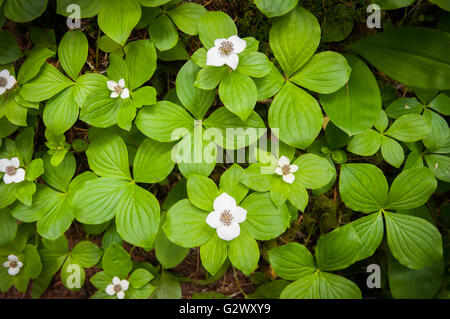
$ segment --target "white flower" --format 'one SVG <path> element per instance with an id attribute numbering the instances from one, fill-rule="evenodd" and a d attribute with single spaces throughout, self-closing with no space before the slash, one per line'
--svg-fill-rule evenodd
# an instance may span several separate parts
<path id="1" fill-rule="evenodd" d="M 3 177 L 4 183 L 6 184 L 15 183 L 19 183 L 25 180 L 25 170 L 22 168 L 18 168 L 20 167 L 20 163 L 19 158 L 15 157 L 10 160 L 6 159 L 1 159 L 0 162 L 0 172 L 1 172 L 5 173 Z"/>
<path id="2" fill-rule="evenodd" d="M 112 284 L 108 285 L 105 290 L 108 295 L 113 296 L 117 294 L 117 298 L 122 300 L 125 296 L 125 291 L 128 290 L 129 286 L 129 282 L 126 280 L 122 280 L 121 281 L 119 277 L 114 277 L 112 281 Z"/>
<path id="3" fill-rule="evenodd" d="M 218 39 L 214 41 L 215 46 L 207 51 L 207 59 L 206 64 L 210 66 L 222 66 L 226 64 L 234 70 L 238 67 L 239 59 L 238 54 L 244 51 L 246 47 L 246 41 L 242 39 L 235 35 L 234 35 L 226 39 Z"/>
<path id="4" fill-rule="evenodd" d="M 23 263 L 19 261 L 18 257 L 14 255 L 9 255 L 8 257 L 8 261 L 4 262 L 3 265 L 5 268 L 9 268 L 8 271 L 9 275 L 14 276 L 18 274 L 23 266 Z"/>
<path id="5" fill-rule="evenodd" d="M 125 88 L 125 81 L 124 79 L 120 79 L 118 83 L 114 81 L 110 80 L 111 81 L 107 81 L 107 87 L 112 91 L 111 96 L 111 98 L 116 98 L 120 96 L 123 100 L 130 97 L 130 93 L 128 88 Z"/>
<path id="6" fill-rule="evenodd" d="M 2 95 L 5 91 L 10 89 L 15 85 L 16 81 L 16 80 L 13 75 L 10 75 L 10 72 L 6 69 L 5 69 L 0 72 L 0 95 Z"/>
<path id="7" fill-rule="evenodd" d="M 217 229 L 217 234 L 222 240 L 230 241 L 239 236 L 240 232 L 240 228 L 239 223 L 245 222 L 247 211 L 241 207 L 237 206 L 235 199 L 226 193 L 223 193 L 215 199 L 213 205 L 214 211 L 209 214 L 206 219 L 206 223 L 213 228 Z"/>
<path id="8" fill-rule="evenodd" d="M 275 173 L 281 176 L 285 182 L 291 184 L 295 181 L 295 177 L 294 173 L 298 170 L 298 166 L 294 164 L 290 165 L 290 159 L 285 156 L 283 156 L 278 160 L 277 167 L 275 170 Z"/>

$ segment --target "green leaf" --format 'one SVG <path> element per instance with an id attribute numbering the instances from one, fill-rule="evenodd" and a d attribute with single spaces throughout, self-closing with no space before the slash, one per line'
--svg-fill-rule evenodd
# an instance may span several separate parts
<path id="1" fill-rule="evenodd" d="M 228 72 L 228 68 L 225 66 L 220 67 L 210 66 L 203 67 L 198 73 L 196 80 L 194 83 L 194 86 L 200 89 L 205 90 L 214 90 L 219 84 Z"/>
<path id="2" fill-rule="evenodd" d="M 304 212 L 309 200 L 309 196 L 307 191 L 304 185 L 297 179 L 291 184 L 290 191 L 288 198 L 289 202 L 302 212 Z"/>
<path id="3" fill-rule="evenodd" d="M 181 107 L 173 103 L 166 101 L 160 101 L 156 105 L 142 108 L 137 115 L 135 123 L 139 130 L 147 136 L 159 142 L 172 142 L 182 137 L 194 128 L 194 119 Z"/>
<path id="4" fill-rule="evenodd" d="M 299 157 L 294 163 L 298 166 L 298 170 L 295 173 L 296 178 L 301 182 L 301 184 L 307 188 L 316 189 L 324 186 L 330 182 L 335 172 L 334 169 L 326 158 L 313 154 L 304 154 Z"/>
<path id="5" fill-rule="evenodd" d="M 429 103 L 429 107 L 438 112 L 444 115 L 449 116 L 450 114 L 450 98 L 447 94 L 441 93 Z"/>
<path id="6" fill-rule="evenodd" d="M 82 19 L 92 17 L 98 14 L 101 7 L 101 0 L 57 0 L 57 8 L 56 10 L 59 15 L 68 16 L 74 11 L 67 11 L 70 4 L 75 4 L 80 6 L 80 18 Z"/>
<path id="7" fill-rule="evenodd" d="M 375 0 L 374 3 L 378 4 L 381 8 L 383 10 L 392 10 L 404 7 L 406 7 L 413 3 L 416 0 Z"/>
<path id="8" fill-rule="evenodd" d="M 286 280 L 296 280 L 314 273 L 316 268 L 313 257 L 306 247 L 297 243 L 293 242 L 282 246 L 271 249 L 268 253 L 271 266 L 277 275 Z"/>
<path id="9" fill-rule="evenodd" d="M 220 107 L 209 116 L 203 123 L 203 124 L 206 129 L 205 134 L 205 138 L 214 138 L 214 142 L 224 149 L 233 150 L 244 148 L 257 142 L 259 138 L 267 132 L 266 127 L 264 122 L 256 112 L 252 112 L 246 121 L 242 121 L 239 117 L 231 112 L 225 107 Z"/>
<path id="10" fill-rule="evenodd" d="M 389 128 L 385 133 L 387 135 L 401 141 L 406 142 L 414 142 L 420 140 L 426 136 L 430 129 L 428 124 L 426 120 L 423 116 L 416 114 L 408 114 L 402 116 L 395 121 Z"/>
<path id="11" fill-rule="evenodd" d="M 371 71 L 363 61 L 351 55 L 346 55 L 347 60 L 352 70 L 347 85 L 343 87 L 334 93 L 327 95 L 321 95 L 320 98 L 325 111 L 334 124 L 350 135 L 354 135 L 362 132 L 372 127 L 379 117 L 382 103 L 380 92 L 377 82 Z"/>
<path id="12" fill-rule="evenodd" d="M 135 184 L 129 184 L 124 190 L 117 204 L 116 213 L 116 223 L 117 231 L 124 240 L 136 246 L 147 248 L 152 248 L 159 228 L 160 216 L 160 208 L 157 199 L 149 192 Z"/>
<path id="13" fill-rule="evenodd" d="M 184 106 L 193 114 L 196 119 L 202 119 L 214 101 L 216 93 L 215 90 L 204 90 L 194 87 L 194 82 L 195 82 L 200 69 L 194 62 L 190 60 L 181 68 L 177 76 L 176 83 L 176 89 L 177 95 Z"/>
<path id="14" fill-rule="evenodd" d="M 182 247 L 190 248 L 200 246 L 209 240 L 216 230 L 212 228 L 206 223 L 206 220 L 208 213 L 193 206 L 187 198 L 178 202 L 169 209 L 163 229 L 169 239 L 169 240 Z"/>
<path id="15" fill-rule="evenodd" d="M 88 159 L 89 166 L 98 176 L 107 177 L 113 177 L 115 178 L 131 180 L 129 166 L 127 146 L 121 137 L 117 135 L 105 135 L 94 138 L 86 152 Z"/>
<path id="16" fill-rule="evenodd" d="M 339 189 L 341 197 L 345 205 L 353 210 L 368 213 L 383 209 L 387 203 L 388 199 L 388 185 L 385 177 L 382 171 L 374 165 L 368 164 L 344 164 L 341 168 L 339 183 Z"/>
<path id="17" fill-rule="evenodd" d="M 141 7 L 137 0 L 132 0 L 125 2 L 118 0 L 102 0 L 101 8 L 98 17 L 98 22 L 99 26 L 104 33 L 119 44 L 124 45 L 130 35 L 131 31 L 139 22 L 141 15 Z"/>
<path id="18" fill-rule="evenodd" d="M 344 86 L 349 80 L 351 69 L 345 57 L 335 52 L 329 51 L 325 51 L 315 55 L 296 73 L 289 79 L 294 83 L 313 91 L 322 94 L 329 94 L 335 92 Z"/>
<path id="19" fill-rule="evenodd" d="M 150 22 L 148 30 L 149 30 L 150 37 L 155 46 L 161 51 L 165 51 L 173 48 L 177 44 L 179 39 L 177 30 L 173 23 L 170 19 L 169 16 L 164 13 L 158 17 Z"/>
<path id="20" fill-rule="evenodd" d="M 315 248 L 315 251 L 318 268 L 322 270 L 329 271 L 344 269 L 357 261 L 362 245 L 360 238 L 351 224 L 346 225 L 338 228 L 320 237 Z"/>
<path id="21" fill-rule="evenodd" d="M 117 206 L 125 189 L 130 182 L 113 178 L 106 178 L 106 177 L 87 181 L 84 183 L 74 196 L 73 201 L 74 211 L 76 219 L 81 222 L 87 224 L 101 224 L 110 220 L 115 216 Z"/>
<path id="22" fill-rule="evenodd" d="M 18 81 L 22 84 L 26 83 L 37 75 L 47 59 L 55 55 L 55 52 L 45 47 L 37 46 L 31 50 L 22 66 L 21 67 L 18 74 Z"/>
<path id="23" fill-rule="evenodd" d="M 286 14 L 298 5 L 298 0 L 294 0 L 276 1 L 275 2 L 270 0 L 255 0 L 255 3 L 259 10 L 264 13 L 267 17 L 271 18 L 279 16 L 282 16 Z"/>
<path id="24" fill-rule="evenodd" d="M 227 257 L 227 253 L 228 245 L 227 241 L 223 240 L 214 234 L 207 242 L 200 247 L 200 255 L 202 264 L 207 271 L 213 275 L 215 275 L 219 270 L 221 268 Z"/>
<path id="25" fill-rule="evenodd" d="M 448 156 L 436 154 L 426 154 L 424 157 L 428 166 L 432 171 L 435 177 L 441 180 L 446 182 L 450 182 L 450 159 Z"/>
<path id="26" fill-rule="evenodd" d="M 266 165 L 259 163 L 254 163 L 256 164 L 251 164 L 248 168 L 243 171 L 240 178 L 240 181 L 249 188 L 258 192 L 265 192 L 269 191 L 274 175 L 272 174 L 262 174 L 261 169 Z"/>
<path id="27" fill-rule="evenodd" d="M 156 238 L 155 243 L 155 251 L 156 257 L 163 267 L 167 269 L 172 268 L 176 266 L 183 261 L 189 252 L 188 248 L 181 247 L 173 243 L 168 239 L 166 235 L 161 228 Z"/>
<path id="28" fill-rule="evenodd" d="M 169 143 L 160 143 L 147 138 L 140 146 L 135 156 L 133 168 L 134 181 L 142 183 L 155 183 L 163 181 L 170 173 L 173 169 L 175 164 L 172 159 L 171 154 L 173 144 Z M 148 163 L 152 163 L 152 165 L 148 165 Z"/>
<path id="29" fill-rule="evenodd" d="M 139 108 L 145 105 L 150 106 L 148 105 L 153 105 L 157 103 L 157 94 L 156 89 L 150 86 L 145 86 L 138 89 L 132 93 L 132 99 L 133 103 L 136 108 Z"/>
<path id="30" fill-rule="evenodd" d="M 30 127 L 28 127 L 18 134 L 15 141 L 15 145 L 20 156 L 20 157 L 25 164 L 29 164 L 31 162 L 33 153 L 34 139 L 35 134 L 34 132 L 34 128 Z"/>
<path id="31" fill-rule="evenodd" d="M 318 135 L 322 127 L 323 117 L 321 109 L 316 100 L 310 95 L 293 84 L 288 82 L 277 95 L 270 106 L 269 113 L 269 126 L 273 129 L 279 129 L 279 136 L 280 140 L 289 145 L 297 148 L 304 149 L 310 145 Z"/>
<path id="32" fill-rule="evenodd" d="M 388 265 L 388 278 L 390 291 L 394 298 L 399 299 L 432 299 L 436 294 L 441 286 L 444 270 L 444 262 L 442 261 L 430 266 L 417 270 L 410 269 L 403 266 L 394 259 L 390 257 Z"/>
<path id="33" fill-rule="evenodd" d="M 270 197 L 272 201 L 275 205 L 277 207 L 279 207 L 285 203 L 288 198 L 290 194 L 290 186 L 289 184 L 285 182 L 279 176 L 278 178 L 274 178 L 270 187 Z"/>
<path id="34" fill-rule="evenodd" d="M 102 252 L 98 246 L 93 243 L 89 241 L 81 241 L 74 247 L 70 253 L 71 258 L 80 265 L 85 268 L 89 268 L 95 266 L 99 261 L 101 257 Z"/>
<path id="35" fill-rule="evenodd" d="M 116 276 L 120 278 L 120 279 L 124 279 L 128 277 L 128 275 L 132 268 L 132 262 L 127 252 L 120 246 L 116 244 L 111 244 L 105 251 L 103 256 L 102 261 L 103 268 L 106 273 L 111 276 Z"/>
<path id="36" fill-rule="evenodd" d="M 406 114 L 419 114 L 423 111 L 424 107 L 421 103 L 414 98 L 403 97 L 396 100 L 391 103 L 386 109 L 386 114 L 391 118 L 397 119 Z"/>
<path id="37" fill-rule="evenodd" d="M 74 86 L 61 92 L 49 100 L 46 104 L 44 111 L 43 118 L 45 126 L 52 131 L 55 135 L 61 135 L 71 128 L 78 119 L 79 110 L 79 106 L 76 102 L 74 95 Z"/>
<path id="38" fill-rule="evenodd" d="M 258 52 L 249 52 L 244 54 L 240 55 L 239 60 L 239 64 L 236 70 L 241 74 L 256 78 L 261 78 L 265 76 L 270 72 L 272 68 L 272 64 L 266 55 L 262 53 Z"/>
<path id="39" fill-rule="evenodd" d="M 420 269 L 434 264 L 442 259 L 442 238 L 437 228 L 422 218 L 400 214 L 384 212 L 388 244 L 393 255 L 402 265 L 412 269 Z"/>
<path id="40" fill-rule="evenodd" d="M 5 16 L 9 19 L 14 21 L 22 23 L 31 21 L 42 15 L 47 7 L 48 0 L 5 0 L 4 5 L 3 11 Z"/>
<path id="41" fill-rule="evenodd" d="M 141 288 L 152 280 L 154 277 L 150 272 L 142 268 L 138 268 L 140 269 L 137 269 L 130 275 L 129 280 L 131 287 L 137 289 Z"/>
<path id="42" fill-rule="evenodd" d="M 374 213 L 356 220 L 351 223 L 354 229 L 359 237 L 361 241 L 362 246 L 361 246 L 357 260 L 363 260 L 370 257 L 374 254 L 376 250 L 379 246 L 383 238 L 384 232 L 384 226 L 382 212 L 377 212 L 379 213 Z"/>
<path id="43" fill-rule="evenodd" d="M 131 42 L 125 46 L 124 50 L 126 54 L 126 63 L 129 73 L 129 81 L 128 86 L 131 91 L 139 87 L 149 80 L 155 72 L 156 66 L 157 56 L 155 48 L 153 44 L 150 40 L 138 40 Z M 145 68 L 142 68 L 142 64 L 146 66 Z"/>
<path id="44" fill-rule="evenodd" d="M 368 129 L 354 136 L 350 141 L 347 147 L 347 150 L 355 154 L 363 156 L 371 156 L 375 154 L 380 148 L 384 140 L 382 135 L 376 131 L 372 129 Z"/>
<path id="45" fill-rule="evenodd" d="M 449 137 L 450 136 L 448 123 L 443 117 L 438 114 L 434 112 L 429 110 L 424 110 L 424 117 L 427 121 L 429 125 L 430 130 L 423 140 L 423 142 L 427 149 L 434 151 L 438 150 L 446 145 Z"/>
<path id="46" fill-rule="evenodd" d="M 37 278 L 40 273 L 42 269 L 42 263 L 41 263 L 39 254 L 35 246 L 29 244 L 25 246 L 24 251 L 24 258 L 23 262 L 24 266 L 23 270 L 24 274 L 33 279 Z"/>
<path id="47" fill-rule="evenodd" d="M 319 23 L 314 15 L 302 7 L 298 6 L 294 10 L 279 19 L 275 20 L 270 31 L 269 40 L 271 48 L 276 58 L 280 64 L 285 74 L 289 77 L 293 74 L 311 58 L 319 46 L 321 32 Z"/>
<path id="48" fill-rule="evenodd" d="M 82 31 L 76 30 L 69 30 L 62 38 L 58 48 L 58 57 L 62 67 L 66 72 L 73 80 L 77 79 L 80 72 L 86 62 L 88 54 L 88 42 L 86 37 Z"/>
<path id="49" fill-rule="evenodd" d="M 404 158 L 404 154 L 402 146 L 396 141 L 395 140 L 385 136 L 384 135 L 383 140 L 381 147 L 381 152 L 384 159 L 393 166 L 397 168 L 399 168 L 403 162 Z"/>
<path id="50" fill-rule="evenodd" d="M 192 35 L 198 35 L 198 22 L 203 15 L 207 13 L 207 11 L 202 5 L 194 3 L 184 3 L 168 11 L 168 14 L 173 21 L 180 30 L 187 34 Z"/>
<path id="51" fill-rule="evenodd" d="M 413 168 L 405 170 L 397 176 L 391 186 L 389 194 L 389 199 L 388 208 L 399 210 L 412 209 L 420 206 L 426 203 L 437 187 L 437 182 L 433 175 L 432 171 L 428 168 L 422 167 L 420 168 Z"/>
<path id="52" fill-rule="evenodd" d="M 262 78 L 258 78 L 254 79 L 255 85 L 257 86 L 258 94 L 258 101 L 260 101 L 271 98 L 283 88 L 285 82 L 284 78 L 275 65 L 272 65 L 270 70 L 268 74 Z"/>
<path id="53" fill-rule="evenodd" d="M 242 121 L 246 121 L 252 112 L 256 104 L 257 98 L 257 90 L 256 86 L 251 78 L 238 72 L 227 72 L 224 77 L 219 86 L 219 95 L 226 108 L 239 117 Z"/>
<path id="54" fill-rule="evenodd" d="M 210 212 L 214 210 L 213 205 L 214 201 L 220 194 L 215 183 L 210 179 L 204 176 L 200 175 L 192 175 L 188 178 L 187 185 L 187 191 L 190 202 L 195 206 L 205 211 Z"/>
<path id="55" fill-rule="evenodd" d="M 226 13 L 219 11 L 209 11 L 200 17 L 198 24 L 199 37 L 203 45 L 208 49 L 214 47 L 214 40 L 219 39 L 228 38 L 233 35 L 237 35 L 237 30 L 236 26 L 233 21 Z"/>
<path id="56" fill-rule="evenodd" d="M 242 167 L 237 164 L 234 164 L 224 172 L 221 177 L 219 185 L 220 187 L 220 192 L 224 192 L 231 196 L 235 199 L 237 203 L 240 203 L 246 196 L 248 192 L 248 188 L 240 182 L 241 175 L 244 170 Z"/>
<path id="57" fill-rule="evenodd" d="M 12 217 L 8 209 L 1 209 L 0 212 L 0 246 L 5 246 L 11 243 L 14 239 L 16 235 L 18 226 L 17 221 L 16 219 Z"/>
<path id="58" fill-rule="evenodd" d="M 64 263 L 61 269 L 60 276 L 61 274 L 61 280 L 64 286 L 68 289 L 72 291 L 80 291 L 82 286 L 84 285 L 85 279 L 85 272 L 83 268 L 69 256 Z"/>
<path id="59" fill-rule="evenodd" d="M 67 78 L 59 71 L 54 67 L 46 62 L 40 72 L 32 81 L 26 83 L 20 90 L 20 95 L 28 101 L 33 102 L 40 102 L 48 99 L 54 96 L 66 88 L 74 84 L 74 83 Z"/>
<path id="60" fill-rule="evenodd" d="M 76 161 L 74 156 L 72 153 L 68 153 L 65 157 L 63 161 L 57 166 L 53 166 L 51 163 L 51 158 L 48 154 L 44 155 L 43 159 L 44 163 L 44 170 L 45 174 L 43 176 L 44 181 L 52 187 L 62 192 L 67 192 L 70 183 L 75 173 L 76 169 Z"/>
<path id="61" fill-rule="evenodd" d="M 5 99 L 5 102 L 2 101 L 2 103 L 1 107 L 4 107 L 4 115 L 6 116 L 7 120 L 13 124 L 21 126 L 27 126 L 27 109 L 21 106 L 15 101 L 14 94 L 8 94 Z"/>
<path id="62" fill-rule="evenodd" d="M 76 102 L 80 107 L 83 107 L 84 103 L 90 94 L 100 88 L 107 90 L 107 85 L 106 85 L 108 78 L 102 75 L 95 73 L 85 73 L 78 78 L 75 84 L 73 91 L 73 95 Z M 111 91 L 108 90 L 110 95 Z"/>
<path id="63" fill-rule="evenodd" d="M 14 37 L 10 31 L 6 30 L 0 30 L 0 65 L 12 63 L 22 57 L 22 53 Z"/>
<path id="64" fill-rule="evenodd" d="M 284 205 L 278 208 L 274 205 L 270 197 L 269 193 L 256 193 L 256 192 L 249 195 L 240 205 L 243 208 L 247 210 L 246 220 L 241 225 L 241 231 L 246 233 L 257 240 L 269 240 L 277 237 L 283 233 L 289 225 L 290 217 L 287 207 Z"/>
<path id="65" fill-rule="evenodd" d="M 120 105 L 120 101 L 116 99 L 110 98 L 111 92 L 106 88 L 98 89 L 89 94 L 84 103 L 81 109 L 80 115 L 80 119 L 87 123 L 96 127 L 108 127 L 116 124 L 117 120 L 117 116 L 119 111 Z"/>
<path id="66" fill-rule="evenodd" d="M 229 248 L 228 253 L 229 258 L 232 264 L 246 275 L 250 275 L 257 267 L 259 261 L 260 255 L 259 248 L 256 240 L 251 237 L 245 233 L 241 233 L 239 236 L 228 243 Z"/>
<path id="67" fill-rule="evenodd" d="M 379 70 L 395 80 L 410 86 L 423 88 L 450 89 L 450 58 L 445 52 L 446 48 L 450 46 L 450 35 L 445 32 L 433 29 L 418 27 L 403 27 L 401 28 L 388 30 L 366 38 L 352 44 L 349 48 L 355 51 L 361 55 Z"/>

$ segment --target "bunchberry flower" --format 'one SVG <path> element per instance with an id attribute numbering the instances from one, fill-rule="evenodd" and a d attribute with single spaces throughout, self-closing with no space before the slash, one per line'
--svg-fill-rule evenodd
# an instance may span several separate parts
<path id="1" fill-rule="evenodd" d="M 0 72 L 0 95 L 2 95 L 5 91 L 10 89 L 15 85 L 16 81 L 15 77 L 12 75 L 10 75 L 10 72 L 6 69 L 5 69 Z"/>
<path id="2" fill-rule="evenodd" d="M 206 64 L 210 66 L 222 66 L 226 64 L 234 70 L 238 67 L 239 59 L 238 54 L 244 51 L 246 47 L 246 41 L 242 39 L 235 35 L 234 35 L 226 39 L 218 39 L 214 41 L 215 46 L 207 51 L 207 60 Z"/>
<path id="3" fill-rule="evenodd" d="M 107 85 L 110 90 L 112 91 L 111 96 L 111 98 L 116 98 L 120 96 L 123 100 L 130 97 L 130 93 L 128 88 L 125 88 L 125 79 L 121 79 L 117 82 L 111 80 L 107 81 Z"/>
<path id="4" fill-rule="evenodd" d="M 223 193 L 215 199 L 213 205 L 214 211 L 209 214 L 206 219 L 206 223 L 213 228 L 217 229 L 217 234 L 222 240 L 230 241 L 239 236 L 240 232 L 240 228 L 239 223 L 245 222 L 247 211 L 241 207 L 237 206 L 235 199 L 226 193 Z"/>
<path id="5" fill-rule="evenodd" d="M 9 275 L 14 276 L 18 274 L 23 266 L 23 263 L 19 261 L 18 257 L 14 255 L 9 255 L 8 257 L 8 261 L 4 262 L 3 265 L 5 268 L 9 268 L 8 271 Z"/>
<path id="6" fill-rule="evenodd" d="M 108 295 L 112 296 L 117 295 L 118 300 L 119 299 L 123 299 L 125 296 L 125 291 L 128 290 L 129 286 L 129 282 L 126 280 L 122 280 L 121 281 L 119 277 L 114 277 L 112 281 L 112 284 L 108 285 L 105 290 Z"/>
<path id="7" fill-rule="evenodd" d="M 10 160 L 6 159 L 1 159 L 0 162 L 0 172 L 1 172 L 5 173 L 3 177 L 4 183 L 6 184 L 15 183 L 19 183 L 25 180 L 25 170 L 22 168 L 18 168 L 20 167 L 20 163 L 19 158 L 15 157 Z"/>
<path id="8" fill-rule="evenodd" d="M 285 156 L 280 156 L 282 157 L 278 160 L 277 167 L 275 170 L 275 173 L 281 176 L 285 182 L 291 184 L 295 181 L 295 177 L 294 173 L 298 170 L 298 166 L 294 164 L 290 165 L 290 159 Z"/>

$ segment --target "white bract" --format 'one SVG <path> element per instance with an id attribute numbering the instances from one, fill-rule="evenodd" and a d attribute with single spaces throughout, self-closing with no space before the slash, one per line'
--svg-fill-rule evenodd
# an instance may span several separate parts
<path id="1" fill-rule="evenodd" d="M 116 98 L 120 96 L 123 100 L 130 97 L 130 93 L 128 88 L 125 88 L 125 79 L 121 79 L 117 82 L 111 80 L 107 82 L 107 86 L 112 92 L 111 94 L 111 98 Z"/>
<path id="2" fill-rule="evenodd" d="M 23 263 L 19 261 L 18 257 L 14 255 L 9 255 L 8 257 L 8 261 L 4 262 L 3 265 L 5 268 L 9 268 L 8 270 L 8 274 L 12 276 L 14 276 L 18 274 L 23 266 Z"/>
<path id="3" fill-rule="evenodd" d="M 10 75 L 10 72 L 6 69 L 5 69 L 0 72 L 0 95 L 2 95 L 5 91 L 10 89 L 15 85 L 16 81 L 15 77 L 12 75 Z"/>
<path id="4" fill-rule="evenodd" d="M 214 41 L 215 46 L 208 50 L 207 55 L 207 59 L 206 64 L 210 66 L 222 66 L 226 64 L 234 70 L 237 68 L 239 62 L 239 58 L 238 54 L 244 51 L 246 47 L 246 41 L 242 39 L 235 35 L 234 35 L 226 39 L 218 39 Z"/>
<path id="5" fill-rule="evenodd" d="M 217 234 L 222 240 L 230 241 L 239 236 L 240 232 L 240 227 L 239 223 L 245 222 L 247 211 L 241 207 L 237 206 L 235 199 L 226 193 L 223 193 L 215 199 L 213 205 L 214 211 L 209 214 L 206 219 L 206 223 L 213 228 L 217 229 Z"/>
<path id="6" fill-rule="evenodd" d="M 291 184 L 295 181 L 295 177 L 294 173 L 298 170 L 298 166 L 294 164 L 290 164 L 290 159 L 285 156 L 283 156 L 278 160 L 277 167 L 275 170 L 275 173 L 281 176 L 285 182 Z"/>
<path id="7" fill-rule="evenodd" d="M 119 277 L 114 277 L 112 281 L 112 284 L 108 285 L 105 290 L 108 295 L 112 296 L 117 295 L 118 300 L 119 299 L 123 299 L 125 296 L 125 291 L 128 290 L 129 286 L 129 282 L 126 280 L 122 280 L 121 281 Z"/>
<path id="8" fill-rule="evenodd" d="M 25 170 L 22 168 L 18 168 L 20 167 L 20 163 L 19 158 L 15 157 L 10 160 L 6 159 L 0 159 L 0 172 L 1 172 L 5 173 L 3 177 L 4 183 L 6 184 L 15 183 L 19 183 L 25 180 Z"/>

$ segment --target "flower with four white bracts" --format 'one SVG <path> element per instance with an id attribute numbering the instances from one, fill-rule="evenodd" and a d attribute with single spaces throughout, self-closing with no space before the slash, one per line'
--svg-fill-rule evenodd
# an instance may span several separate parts
<path id="1" fill-rule="evenodd" d="M 235 35 L 234 35 L 226 39 L 219 39 L 215 40 L 214 44 L 215 46 L 208 50 L 207 55 L 207 59 L 206 64 L 210 66 L 222 66 L 226 64 L 234 70 L 237 68 L 239 62 L 239 58 L 238 54 L 244 51 L 246 47 L 246 41 L 242 39 Z"/>
<path id="2" fill-rule="evenodd" d="M 294 173 L 298 170 L 298 166 L 294 164 L 290 164 L 290 160 L 286 156 L 282 156 L 278 161 L 277 164 L 277 168 L 275 169 L 275 173 L 281 176 L 285 182 L 291 184 L 295 181 L 295 177 Z"/>
<path id="3" fill-rule="evenodd" d="M 117 295 L 118 300 L 119 299 L 123 299 L 125 296 L 125 291 L 128 290 L 129 286 L 129 282 L 126 280 L 122 280 L 121 281 L 119 277 L 114 277 L 112 281 L 112 284 L 108 285 L 105 290 L 108 295 L 112 296 Z"/>
<path id="4" fill-rule="evenodd" d="M 6 184 L 15 183 L 19 183 L 25 180 L 25 170 L 22 168 L 18 168 L 20 167 L 20 163 L 19 158 L 15 157 L 10 160 L 6 159 L 0 159 L 0 172 L 1 172 L 5 173 L 3 177 L 4 183 Z"/>
<path id="5" fill-rule="evenodd" d="M 123 100 L 130 97 L 130 93 L 128 88 L 125 88 L 125 79 L 121 79 L 117 82 L 111 80 L 107 82 L 107 86 L 112 92 L 110 96 L 112 98 L 116 98 L 120 96 Z"/>
<path id="6" fill-rule="evenodd" d="M 3 265 L 5 268 L 9 268 L 8 270 L 8 274 L 12 276 L 14 276 L 18 274 L 23 266 L 23 263 L 19 261 L 18 257 L 14 255 L 9 255 L 8 257 L 8 261 L 4 262 Z"/>
<path id="7" fill-rule="evenodd" d="M 206 223 L 213 228 L 217 229 L 217 234 L 222 240 L 230 241 L 239 236 L 240 232 L 240 227 L 239 223 L 245 222 L 247 211 L 241 207 L 237 206 L 235 199 L 226 193 L 223 193 L 215 199 L 213 204 L 214 211 L 209 214 L 206 219 Z"/>
<path id="8" fill-rule="evenodd" d="M 15 77 L 12 75 L 10 75 L 10 72 L 6 69 L 5 69 L 0 72 L 0 95 L 2 95 L 5 91 L 10 89 L 15 85 L 16 81 Z"/>

